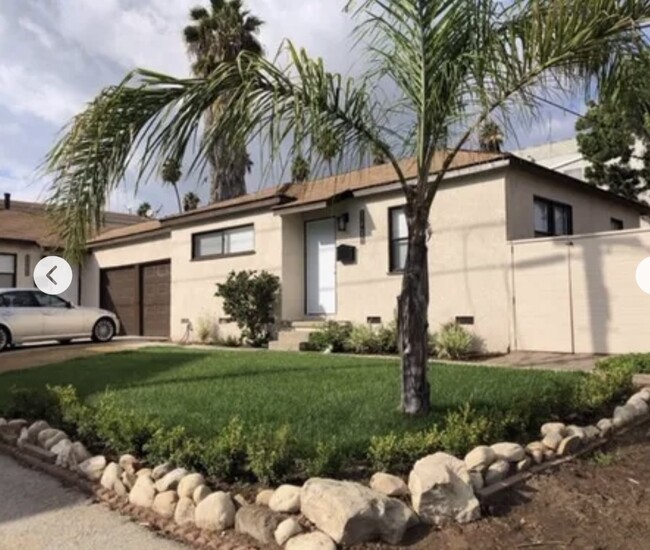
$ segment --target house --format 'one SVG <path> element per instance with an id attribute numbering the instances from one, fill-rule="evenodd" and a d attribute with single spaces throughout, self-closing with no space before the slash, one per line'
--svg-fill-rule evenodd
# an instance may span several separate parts
<path id="1" fill-rule="evenodd" d="M 0 208 L 0 288 L 25 287 L 34 287 L 33 269 L 43 256 L 61 253 L 62 243 L 50 223 L 43 204 L 31 202 L 14 201 L 9 193 L 5 193 Z M 132 215 L 107 212 L 105 216 L 105 226 L 107 230 L 134 224 L 139 222 L 143 219 Z M 63 297 L 76 303 L 80 301 L 79 268 L 75 268 L 73 282 Z"/>
<path id="2" fill-rule="evenodd" d="M 224 281 L 229 272 L 247 269 L 266 270 L 280 276 L 282 288 L 278 314 L 288 326 L 318 318 L 363 323 L 386 323 L 394 319 L 406 252 L 404 198 L 391 166 L 385 164 L 304 184 L 285 184 L 183 214 L 108 231 L 89 242 L 89 254 L 82 273 L 81 303 L 110 308 L 118 313 L 128 334 L 163 336 L 180 341 L 197 337 L 192 332 L 199 323 L 211 323 L 221 336 L 236 334 L 238 329 L 223 313 L 221 300 L 214 296 L 216 283 Z M 649 207 L 608 193 L 569 176 L 509 154 L 461 151 L 446 176 L 432 208 L 429 250 L 430 292 L 430 321 L 432 329 L 453 318 L 473 329 L 489 351 L 506 351 L 527 340 L 522 330 L 553 334 L 544 325 L 554 319 L 541 316 L 535 329 L 535 298 L 520 297 L 529 309 L 518 309 L 517 274 L 531 284 L 527 291 L 535 296 L 535 265 L 542 274 L 547 250 L 520 263 L 518 243 L 564 239 L 566 235 L 623 234 L 641 231 L 642 217 L 649 213 Z M 402 162 L 407 176 L 414 177 L 414 162 Z M 566 276 L 566 264 L 550 262 Z M 569 293 L 548 289 L 566 301 Z M 551 337 L 541 339 L 548 348 L 554 345 Z M 434 159 L 433 172 L 441 165 L 442 157 Z M 550 313 L 565 316 L 564 309 L 557 307 Z M 644 246 L 634 245 L 640 254 Z M 562 241 L 563 255 L 568 248 Z"/>

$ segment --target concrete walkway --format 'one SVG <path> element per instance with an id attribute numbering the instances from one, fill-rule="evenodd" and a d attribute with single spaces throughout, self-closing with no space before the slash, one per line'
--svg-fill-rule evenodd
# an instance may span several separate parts
<path id="1" fill-rule="evenodd" d="M 485 364 L 497 366 L 529 368 L 562 371 L 578 371 L 589 372 L 593 370 L 596 362 L 603 357 L 589 354 L 568 354 L 545 352 L 530 352 L 516 351 L 504 356 L 492 358 L 481 362 Z"/>
<path id="2" fill-rule="evenodd" d="M 186 550 L 187 547 L 165 539 L 98 504 L 94 504 L 84 495 L 74 490 L 65 488 L 57 481 L 42 473 L 24 468 L 7 456 L 0 455 L 0 550 Z"/>

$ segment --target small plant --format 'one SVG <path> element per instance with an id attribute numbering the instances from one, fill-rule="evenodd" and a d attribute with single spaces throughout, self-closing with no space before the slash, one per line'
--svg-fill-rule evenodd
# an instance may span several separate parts
<path id="1" fill-rule="evenodd" d="M 344 347 L 349 351 L 360 354 L 377 354 L 382 352 L 382 342 L 378 333 L 372 326 L 360 324 L 362 325 L 354 325 Z"/>
<path id="2" fill-rule="evenodd" d="M 381 326 L 378 332 L 378 340 L 379 338 L 381 352 L 385 354 L 395 354 L 399 352 L 397 322 L 393 321 L 387 325 Z"/>
<path id="3" fill-rule="evenodd" d="M 435 345 L 436 355 L 442 359 L 462 359 L 468 357 L 474 344 L 474 336 L 462 326 L 454 321 L 443 324 L 440 330 L 435 337 Z"/>
<path id="4" fill-rule="evenodd" d="M 339 323 L 332 321 L 327 321 L 320 330 L 310 333 L 309 338 L 309 343 L 310 351 L 324 351 L 328 349 L 336 354 L 346 350 L 349 338 L 352 331 L 352 325 L 348 323 Z"/>
<path id="5" fill-rule="evenodd" d="M 236 272 L 232 271 L 225 283 L 218 283 L 216 295 L 224 300 L 223 308 L 225 313 L 233 318 L 242 332 L 242 338 L 255 347 L 260 347 L 268 343 L 271 335 L 270 328 L 275 321 L 274 311 L 280 288 L 280 278 L 266 271 L 244 271 Z"/>
<path id="6" fill-rule="evenodd" d="M 235 336 L 230 335 L 225 337 L 220 337 L 215 340 L 215 344 L 223 347 L 238 348 L 242 347 L 241 339 L 235 337 Z"/>
<path id="7" fill-rule="evenodd" d="M 199 341 L 203 344 L 207 344 L 212 342 L 218 339 L 218 328 L 214 321 L 212 317 L 208 316 L 202 316 L 198 319 L 197 326 L 197 334 Z"/>
<path id="8" fill-rule="evenodd" d="M 493 424 L 491 419 L 479 413 L 468 404 L 466 404 L 458 410 L 447 413 L 444 424 L 444 428 L 439 435 L 441 445 L 445 451 L 458 456 L 462 456 L 474 447 L 483 444 L 487 444 L 497 439 L 492 436 L 497 429 Z"/>
<path id="9" fill-rule="evenodd" d="M 382 436 L 375 436 L 371 438 L 368 456 L 373 468 L 379 471 L 389 471 L 398 468 L 402 462 L 404 457 L 404 452 L 401 445 L 401 439 L 394 433 Z"/>
<path id="10" fill-rule="evenodd" d="M 205 450 L 204 463 L 204 470 L 210 475 L 222 479 L 232 480 L 242 476 L 244 474 L 247 457 L 247 445 L 246 438 L 244 434 L 244 424 L 235 416 L 229 423 L 218 435 L 210 441 Z"/>
<path id="11" fill-rule="evenodd" d="M 269 484 L 281 482 L 292 467 L 294 456 L 294 441 L 291 435 L 289 426 L 284 426 L 275 430 L 258 428 L 251 436 L 248 442 L 247 450 L 251 471 L 262 483 Z"/>
<path id="12" fill-rule="evenodd" d="M 143 450 L 151 464 L 163 463 L 168 461 L 178 466 L 193 470 L 202 469 L 205 455 L 205 448 L 201 441 L 197 438 L 189 435 L 184 427 L 178 426 L 171 428 L 159 428 L 152 434 L 147 443 L 143 445 Z"/>
<path id="13" fill-rule="evenodd" d="M 314 455 L 305 460 L 305 472 L 308 477 L 329 477 L 334 476 L 339 473 L 344 459 L 343 454 L 336 441 L 331 440 L 327 442 L 322 441 L 317 444 Z"/>
<path id="14" fill-rule="evenodd" d="M 30 420 L 44 419 L 53 422 L 59 418 L 59 412 L 57 400 L 46 388 L 17 388 L 13 387 L 10 391 L 9 401 L 5 408 L 4 415 L 10 418 L 23 418 Z"/>
<path id="15" fill-rule="evenodd" d="M 596 451 L 592 457 L 590 461 L 595 465 L 601 467 L 606 467 L 611 466 L 617 462 L 618 458 L 616 454 L 611 452 Z"/>

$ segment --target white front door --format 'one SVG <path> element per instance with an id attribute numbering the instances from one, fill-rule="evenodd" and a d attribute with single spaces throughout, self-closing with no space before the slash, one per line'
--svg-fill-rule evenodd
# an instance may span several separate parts
<path id="1" fill-rule="evenodd" d="M 306 269 L 307 315 L 327 315 L 336 313 L 336 243 L 335 220 L 331 218 L 306 223 Z"/>

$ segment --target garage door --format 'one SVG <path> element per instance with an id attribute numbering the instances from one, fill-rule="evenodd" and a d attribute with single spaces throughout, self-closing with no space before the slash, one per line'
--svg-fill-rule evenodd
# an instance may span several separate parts
<path id="1" fill-rule="evenodd" d="M 122 324 L 120 335 L 136 335 L 158 337 L 170 337 L 170 308 L 171 276 L 170 261 L 101 270 L 100 301 L 100 306 L 117 314 Z"/>

